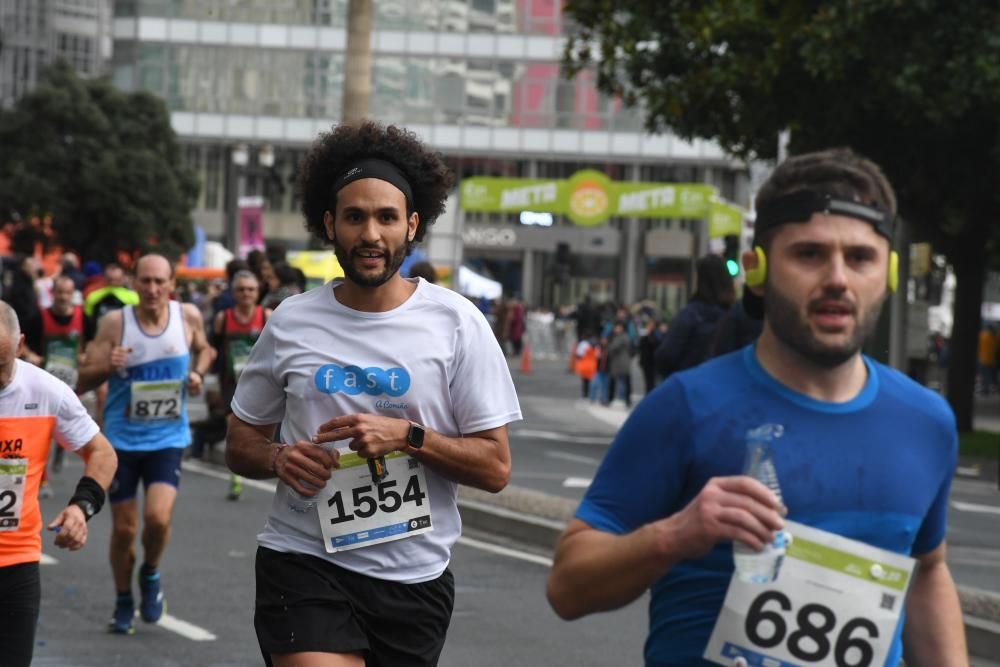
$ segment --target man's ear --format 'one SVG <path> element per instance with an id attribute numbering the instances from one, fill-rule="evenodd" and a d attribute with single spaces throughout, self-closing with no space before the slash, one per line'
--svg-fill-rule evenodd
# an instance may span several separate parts
<path id="1" fill-rule="evenodd" d="M 335 241 L 334 221 L 334 217 L 332 213 L 328 210 L 324 212 L 323 223 L 326 230 L 327 236 L 331 241 Z"/>
<path id="2" fill-rule="evenodd" d="M 412 243 L 419 227 L 419 216 L 417 212 L 413 212 L 410 216 L 408 220 L 407 241 Z"/>

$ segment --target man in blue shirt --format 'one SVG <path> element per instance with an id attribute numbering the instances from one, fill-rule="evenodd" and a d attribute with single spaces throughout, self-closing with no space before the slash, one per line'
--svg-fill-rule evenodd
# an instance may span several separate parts
<path id="1" fill-rule="evenodd" d="M 668 378 L 636 408 L 619 433 L 557 549 L 547 589 L 550 602 L 560 616 L 569 619 L 626 605 L 651 589 L 650 630 L 645 649 L 646 665 L 708 665 L 703 656 L 733 574 L 732 540 L 759 551 L 783 528 L 785 518 L 918 560 L 904 611 L 888 650 L 886 663 L 944 666 L 968 664 L 957 592 L 944 558 L 947 498 L 958 452 L 953 413 L 942 399 L 895 371 L 863 356 L 860 351 L 896 281 L 896 259 L 890 248 L 896 205 L 892 189 L 877 166 L 844 148 L 799 156 L 780 164 L 758 195 L 754 248 L 742 258 L 747 274 L 746 307 L 763 312 L 764 328 L 758 343 Z M 782 500 L 760 482 L 740 474 L 746 433 L 767 425 L 782 436 L 772 443 Z"/>

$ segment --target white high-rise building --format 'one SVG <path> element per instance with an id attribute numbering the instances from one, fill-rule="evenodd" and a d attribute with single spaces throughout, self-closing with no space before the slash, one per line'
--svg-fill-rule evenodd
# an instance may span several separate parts
<path id="1" fill-rule="evenodd" d="M 559 75 L 565 25 L 560 0 L 375 0 L 371 116 L 380 121 L 406 126 L 443 153 L 460 178 L 485 175 L 524 178 L 565 178 L 582 169 L 595 169 L 618 181 L 710 183 L 729 201 L 746 205 L 746 168 L 711 143 L 643 133 L 641 114 L 596 91 L 594 73 L 585 71 L 569 82 Z M 236 194 L 265 195 L 264 235 L 296 249 L 307 244 L 294 189 L 295 168 L 316 135 L 338 122 L 341 112 L 345 53 L 347 0 L 117 0 L 114 4 L 112 77 L 120 88 L 153 92 L 167 101 L 171 119 L 203 184 L 194 217 L 210 239 L 222 239 Z M 628 301 L 650 298 L 673 311 L 685 298 L 697 222 L 678 220 L 612 219 L 597 227 L 579 227 L 558 214 L 550 227 L 528 226 L 510 214 L 456 213 L 453 209 L 431 229 L 429 251 L 433 262 L 451 266 L 460 261 L 502 282 L 506 291 L 533 303 L 552 305 L 576 302 L 586 294 Z M 559 247 L 571 259 L 568 278 L 552 281 Z M 274 167 L 263 168 L 258 157 L 264 147 L 274 155 Z M 246 167 L 233 167 L 233 149 L 249 154 Z"/>
<path id="2" fill-rule="evenodd" d="M 58 58 L 64 58 L 83 76 L 96 76 L 104 73 L 104 67 L 111 55 L 111 0 L 0 0 L 0 108 L 8 108 L 20 97 L 34 87 L 43 68 Z"/>

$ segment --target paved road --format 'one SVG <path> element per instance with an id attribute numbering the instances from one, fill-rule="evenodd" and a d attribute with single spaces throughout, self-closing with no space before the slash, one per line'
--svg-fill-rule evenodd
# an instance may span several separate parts
<path id="1" fill-rule="evenodd" d="M 161 568 L 171 621 L 152 626 L 140 622 L 134 637 L 109 636 L 104 630 L 114 600 L 107 554 L 110 518 L 104 511 L 92 522 L 90 543 L 80 552 L 70 553 L 54 549 L 47 534 L 45 553 L 58 561 L 43 566 L 43 599 L 34 665 L 44 666 L 103 667 L 109 665 L 165 667 L 198 665 L 218 667 L 261 664 L 252 625 L 254 538 L 271 499 L 271 493 L 248 486 L 240 503 L 226 502 L 223 471 L 208 467 L 207 472 L 193 472 L 190 466 L 185 471 L 177 508 L 174 534 Z M 489 535 L 469 533 L 455 549 L 452 567 L 458 584 L 453 622 L 441 664 L 446 667 L 568 664 L 575 665 L 639 664 L 645 629 L 645 606 L 641 601 L 618 613 L 567 624 L 556 617 L 543 598 L 549 559 Z M 82 467 L 68 456 L 66 470 L 54 478 L 55 498 L 43 501 L 43 515 L 51 518 L 67 499 Z"/>

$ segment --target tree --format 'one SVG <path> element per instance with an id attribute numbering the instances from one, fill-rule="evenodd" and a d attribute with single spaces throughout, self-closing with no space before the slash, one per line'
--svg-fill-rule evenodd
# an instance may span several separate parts
<path id="1" fill-rule="evenodd" d="M 147 93 L 125 93 L 113 87 L 107 79 L 82 80 L 67 63 L 59 61 L 48 69 L 35 90 L 21 98 L 10 112 L 0 112 L 0 200 L 27 215 L 52 215 L 60 243 L 89 259 L 114 260 L 122 253 L 155 251 L 175 259 L 194 243 L 191 213 L 199 189 L 196 175 L 182 164 L 181 152 L 162 101 Z"/>
<path id="2" fill-rule="evenodd" d="M 954 264 L 957 286 L 947 392 L 961 431 L 972 429 L 973 390 L 983 285 L 987 268 L 997 262 L 1000 234 L 997 217 L 1000 194 L 995 175 L 1000 172 L 1000 5 L 990 0 L 845 0 L 820 2 L 801 0 L 567 0 L 566 10 L 579 26 L 567 43 L 564 58 L 571 73 L 586 67 L 596 67 L 599 87 L 645 109 L 648 130 L 670 129 L 683 138 L 711 138 L 736 156 L 759 159 L 775 158 L 778 132 L 789 129 L 792 154 L 846 144 L 880 163 L 897 190 L 901 216 L 911 224 L 916 238 L 930 241 Z"/>
<path id="3" fill-rule="evenodd" d="M 372 0 L 348 0 L 347 45 L 344 72 L 344 91 L 342 117 L 342 123 L 359 123 L 368 116 L 371 87 L 371 73 L 372 63 L 371 40 L 373 11 Z"/>

